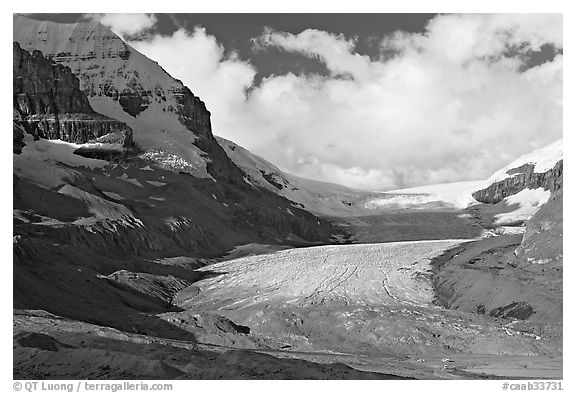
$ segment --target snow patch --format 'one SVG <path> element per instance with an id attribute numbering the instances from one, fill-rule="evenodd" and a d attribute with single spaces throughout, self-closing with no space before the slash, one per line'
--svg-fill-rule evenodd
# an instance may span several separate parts
<path id="1" fill-rule="evenodd" d="M 496 215 L 496 223 L 501 225 L 525 221 L 532 217 L 549 199 L 551 194 L 549 190 L 545 190 L 541 187 L 536 189 L 524 189 L 518 193 L 508 197 L 503 200 L 506 206 L 517 207 L 514 211 L 509 212 Z"/>
<path id="2" fill-rule="evenodd" d="M 103 194 L 110 198 L 117 200 L 123 200 L 126 198 L 124 198 L 118 194 L 113 192 L 107 191 L 101 191 Z"/>
<path id="3" fill-rule="evenodd" d="M 96 168 L 108 165 L 109 161 L 87 158 L 74 154 L 74 151 L 82 147 L 89 147 L 97 144 L 78 144 L 67 142 L 60 140 L 54 140 L 40 139 L 36 141 L 28 134 L 24 134 L 29 137 L 25 141 L 26 145 L 23 149 L 20 155 L 14 156 L 24 159 L 30 159 L 44 161 L 60 162 L 73 167 L 81 167 Z"/>
<path id="4" fill-rule="evenodd" d="M 203 170 L 203 165 L 205 165 L 205 161 L 200 160 L 193 162 L 188 161 L 177 154 L 172 153 L 157 149 L 141 154 L 140 158 L 154 161 L 162 167 L 169 170 L 188 172 L 197 176 L 198 177 L 212 177 L 206 173 L 204 175 L 200 176 Z"/>
<path id="5" fill-rule="evenodd" d="M 167 183 L 156 181 L 151 180 L 147 180 L 145 181 L 151 185 L 158 187 L 160 187 L 166 185 Z"/>
<path id="6" fill-rule="evenodd" d="M 506 173 L 512 169 L 518 168 L 526 164 L 534 164 L 534 173 L 544 173 L 553 168 L 559 161 L 563 159 L 563 140 L 561 139 L 549 145 L 522 156 L 505 167 L 494 173 L 488 180 L 489 184 L 492 184 L 514 176 Z"/>
<path id="7" fill-rule="evenodd" d="M 80 173 L 72 168 L 79 167 L 94 168 L 108 166 L 109 162 L 102 160 L 86 158 L 72 153 L 81 145 L 64 142 L 59 140 L 50 140 L 42 139 L 35 141 L 30 134 L 24 133 L 24 139 L 25 145 L 22 150 L 21 154 L 13 154 L 13 171 L 15 175 L 24 178 L 41 187 L 50 189 L 66 183 L 81 176 Z"/>
<path id="8" fill-rule="evenodd" d="M 143 186 L 137 179 L 133 178 L 129 178 L 127 174 L 125 173 L 124 173 L 120 176 L 116 178 L 127 182 L 128 182 L 137 186 L 143 188 Z"/>

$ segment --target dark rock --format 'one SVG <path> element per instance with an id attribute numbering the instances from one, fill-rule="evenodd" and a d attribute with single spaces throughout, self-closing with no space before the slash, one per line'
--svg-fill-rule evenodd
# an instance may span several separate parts
<path id="1" fill-rule="evenodd" d="M 563 160 L 561 160 L 551 169 L 543 173 L 538 173 L 534 172 L 534 164 L 526 164 L 520 167 L 512 169 L 507 172 L 510 175 L 515 175 L 490 185 L 485 189 L 474 192 L 473 197 L 480 202 L 494 204 L 499 202 L 509 196 L 516 194 L 524 189 L 530 189 L 543 188 L 554 193 L 561 187 L 563 174 Z"/>
<path id="2" fill-rule="evenodd" d="M 204 103 L 179 81 L 171 77 L 157 64 L 159 75 L 164 73 L 160 79 L 154 80 L 157 75 L 138 75 L 144 71 L 122 60 L 129 59 L 153 67 L 142 55 L 124 43 L 108 29 L 98 24 L 80 24 L 70 37 L 71 48 L 63 53 L 52 53 L 50 59 L 60 64 L 57 69 L 75 73 L 79 80 L 75 86 L 89 96 L 108 96 L 117 101 L 128 114 L 138 116 L 150 103 L 168 112 L 190 131 L 190 143 L 199 148 L 207 159 L 207 171 L 217 182 L 169 173 L 170 184 L 186 189 L 173 211 L 151 210 L 136 204 L 134 214 L 145 222 L 145 228 L 116 228 L 113 223 L 105 223 L 111 228 L 100 228 L 94 232 L 67 228 L 51 229 L 54 242 L 123 255 L 165 254 L 170 253 L 212 255 L 225 251 L 237 244 L 258 240 L 274 243 L 303 239 L 314 242 L 330 241 L 330 235 L 336 230 L 328 223 L 307 212 L 294 208 L 290 201 L 267 190 L 251 186 L 244 181 L 245 174 L 231 160 L 212 134 L 210 114 Z M 99 127 L 108 129 L 101 133 L 82 123 L 84 131 L 78 132 L 79 125 L 75 124 L 76 117 L 69 113 L 71 126 L 67 128 L 60 125 L 62 114 L 55 116 L 44 111 L 38 119 L 26 113 L 22 121 L 35 135 L 43 137 L 59 137 L 78 142 L 91 141 L 114 145 L 122 141 L 122 129 L 104 125 L 99 121 Z M 86 146 L 74 152 L 85 157 L 111 160 L 122 159 L 121 152 L 112 147 Z M 190 211 L 206 197 L 210 200 L 205 209 L 194 214 Z M 36 36 L 24 39 L 16 36 L 28 49 L 34 48 Z M 83 42 L 101 41 L 91 50 L 97 53 L 86 52 Z M 213 202 L 212 194 L 218 195 L 220 201 L 231 207 L 223 209 L 220 203 Z M 55 30 L 47 33 L 52 41 L 59 34 Z M 22 97 L 23 107 L 34 106 Z M 131 142 L 131 138 L 125 138 L 125 145 Z M 57 66 L 44 59 L 52 68 Z M 293 215 L 286 212 L 287 207 L 291 209 Z M 44 27 L 36 26 L 43 32 Z"/>
<path id="3" fill-rule="evenodd" d="M 266 181 L 272 185 L 279 190 L 281 190 L 285 187 L 283 185 L 277 182 L 275 177 L 274 174 L 270 173 L 266 173 L 265 171 L 261 170 L 260 171 L 260 172 Z"/>
<path id="4" fill-rule="evenodd" d="M 149 107 L 149 101 L 147 96 L 134 91 L 122 91 L 118 97 L 118 101 L 122 107 L 124 111 L 134 117 Z"/>
<path id="5" fill-rule="evenodd" d="M 175 91 L 174 94 L 180 107 L 177 110 L 177 114 L 180 121 L 184 126 L 198 135 L 208 138 L 213 137 L 211 128 L 210 113 L 206 108 L 204 102 L 194 95 L 187 87 L 183 86 L 180 91 Z"/>
<path id="6" fill-rule="evenodd" d="M 13 153 L 16 154 L 20 154 L 22 150 L 22 149 L 25 145 L 24 140 L 24 130 L 22 126 L 14 122 L 13 125 Z"/>
<path id="7" fill-rule="evenodd" d="M 494 317 L 505 318 L 512 318 L 524 320 L 529 318 L 534 312 L 532 306 L 527 303 L 523 302 L 513 302 L 508 305 L 501 307 L 496 308 L 491 311 L 489 315 Z"/>
<path id="8" fill-rule="evenodd" d="M 96 113 L 90 115 L 81 113 L 73 113 L 71 114 L 49 115 L 31 115 L 19 122 L 27 132 L 37 137 L 47 139 L 59 139 L 68 142 L 80 144 L 95 141 L 112 132 L 117 140 L 121 139 L 122 141 L 115 142 L 127 147 L 133 145 L 132 133 L 131 129 L 125 124 Z"/>
<path id="9" fill-rule="evenodd" d="M 90 114 L 94 113 L 86 97 L 79 88 L 79 81 L 68 67 L 58 65 L 45 58 L 40 51 L 34 50 L 31 54 L 27 51 L 22 49 L 16 41 L 13 45 L 13 84 L 14 106 L 23 117 L 35 114 L 48 115 L 55 115 L 59 113 L 83 113 Z"/>
<path id="10" fill-rule="evenodd" d="M 86 96 L 79 88 L 79 81 L 69 68 L 55 63 L 45 58 L 41 52 L 36 50 L 31 53 L 22 49 L 16 41 L 13 45 L 13 101 L 14 123 L 37 138 L 56 139 L 80 144 L 96 140 L 110 133 L 114 135 L 115 143 L 121 143 L 124 147 L 133 145 L 132 131 L 126 124 L 97 113 L 91 107 Z"/>

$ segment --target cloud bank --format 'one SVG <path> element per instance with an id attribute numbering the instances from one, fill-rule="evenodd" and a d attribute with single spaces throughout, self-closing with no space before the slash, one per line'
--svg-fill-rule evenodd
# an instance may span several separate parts
<path id="1" fill-rule="evenodd" d="M 399 33 L 382 38 L 380 59 L 375 59 L 356 53 L 356 39 L 312 29 L 293 34 L 267 29 L 253 41 L 255 50 L 279 49 L 317 59 L 325 64 L 329 75 L 290 73 L 265 77 L 258 86 L 253 85 L 257 70 L 249 62 L 240 60 L 235 54 L 227 55 L 223 47 L 205 29 L 197 28 L 193 31 L 179 30 L 170 36 L 155 36 L 130 44 L 159 63 L 205 101 L 212 114 L 214 132 L 245 147 L 287 171 L 297 175 L 367 189 L 389 189 L 443 182 L 482 179 L 522 154 L 562 137 L 562 54 L 557 54 L 553 60 L 526 70 L 523 62 L 527 54 L 549 44 L 562 49 L 562 15 L 474 15 L 441 15 L 431 20 L 424 33 Z"/>
<path id="2" fill-rule="evenodd" d="M 121 37 L 132 36 L 142 32 L 154 26 L 157 22 L 157 18 L 152 14 L 142 14 L 120 13 L 109 13 L 107 14 L 88 14 L 84 16 L 90 20 L 99 22 L 108 27 Z"/>

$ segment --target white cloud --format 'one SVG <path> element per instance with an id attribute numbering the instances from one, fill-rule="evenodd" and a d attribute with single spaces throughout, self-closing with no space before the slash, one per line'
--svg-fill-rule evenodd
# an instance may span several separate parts
<path id="1" fill-rule="evenodd" d="M 91 20 L 99 22 L 108 27 L 121 37 L 134 35 L 144 31 L 150 28 L 156 24 L 157 18 L 152 14 L 142 14 L 120 13 L 108 13 L 106 14 L 87 14 L 86 17 Z"/>
<path id="2" fill-rule="evenodd" d="M 207 108 L 212 112 L 213 128 L 218 129 L 219 121 L 228 118 L 234 111 L 235 115 L 245 103 L 245 90 L 251 86 L 256 70 L 248 63 L 239 60 L 235 54 L 224 56 L 224 49 L 213 36 L 208 35 L 204 28 L 196 28 L 191 34 L 181 28 L 169 36 L 163 36 L 157 35 L 148 40 L 129 42 L 135 48 L 152 59 L 158 61 L 166 71 L 174 77 L 179 79 L 206 103 Z"/>
<path id="3" fill-rule="evenodd" d="M 326 64 L 329 76 L 287 74 L 270 76 L 250 90 L 256 70 L 250 64 L 232 56 L 225 56 L 222 46 L 202 28 L 190 34 L 181 29 L 171 36 L 132 43 L 136 48 L 157 61 L 171 74 L 180 79 L 205 101 L 212 114 L 214 132 L 242 145 L 288 171 L 302 176 L 341 183 L 354 187 L 381 189 L 450 181 L 482 179 L 520 155 L 562 137 L 562 56 L 525 72 L 520 71 L 521 51 L 536 50 L 546 42 L 562 47 L 562 17 L 558 15 L 445 15 L 434 18 L 423 34 L 396 34 L 383 40 L 383 49 L 393 48 L 397 53 L 393 58 L 376 61 L 356 53 L 354 39 L 310 29 L 296 35 L 268 30 L 255 40 L 261 51 L 271 46 L 317 58 Z"/>
<path id="4" fill-rule="evenodd" d="M 324 62 L 333 75 L 345 75 L 350 74 L 356 78 L 360 78 L 369 72 L 370 60 L 367 56 L 360 55 L 353 52 L 356 42 L 354 39 L 348 39 L 342 35 L 333 35 L 326 32 L 313 29 L 308 29 L 296 35 L 280 32 L 276 32 L 267 28 L 261 36 L 254 40 L 257 48 L 262 49 L 272 46 L 280 47 L 288 51 L 298 52 L 312 57 L 316 57 Z"/>

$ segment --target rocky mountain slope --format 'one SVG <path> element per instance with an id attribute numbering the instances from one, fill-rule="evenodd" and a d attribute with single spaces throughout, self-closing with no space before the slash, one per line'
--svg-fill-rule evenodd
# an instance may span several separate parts
<path id="1" fill-rule="evenodd" d="M 109 123 L 133 132 L 133 139 L 140 153 L 131 157 L 120 168 L 95 160 L 78 163 L 65 148 L 77 148 L 73 153 L 83 153 L 102 143 L 118 144 L 117 130 L 103 127 L 92 141 L 86 124 L 81 132 L 69 127 L 57 132 L 36 131 L 35 138 L 57 139 L 80 146 L 35 141 L 16 161 L 15 169 L 18 177 L 44 187 L 58 187 L 82 176 L 82 169 L 73 170 L 69 167 L 88 167 L 110 178 L 110 170 L 122 172 L 116 176 L 124 181 L 123 188 L 150 187 L 161 194 L 164 189 L 180 184 L 195 188 L 229 213 L 223 215 L 232 217 L 241 225 L 253 225 L 246 233 L 260 233 L 252 238 L 257 241 L 261 235 L 280 241 L 289 239 L 326 240 L 330 237 L 329 225 L 293 206 L 283 198 L 247 182 L 244 173 L 229 159 L 212 134 L 209 113 L 202 102 L 177 80 L 168 75 L 159 65 L 133 49 L 108 29 L 97 23 L 62 24 L 38 21 L 16 16 L 14 22 L 14 38 L 22 47 L 41 51 L 47 58 L 37 51 L 30 56 L 15 57 L 15 106 L 15 114 L 24 118 L 14 123 L 28 126 L 31 116 L 41 116 L 40 124 L 45 124 L 48 112 L 56 118 L 77 117 L 78 113 L 109 119 Z M 219 248 L 207 233 L 215 230 L 190 217 L 172 217 L 174 211 L 165 213 L 169 221 L 182 222 L 174 230 L 194 227 L 194 242 L 209 242 L 212 250 Z M 106 190 L 93 184 L 99 178 L 91 174 L 86 186 L 78 187 L 91 194 L 95 187 L 109 203 L 126 204 L 138 194 Z M 48 176 L 36 176 L 30 157 L 37 159 L 39 170 Z M 60 161 L 68 166 L 55 168 L 46 161 Z M 177 203 L 187 205 L 195 198 L 193 192 L 188 203 L 185 198 Z M 53 73 L 51 78 L 45 80 L 46 69 Z M 156 196 L 156 204 L 166 196 Z M 57 80 L 59 89 L 50 88 Z M 222 222 L 221 226 L 229 229 L 230 225 Z M 269 226 L 276 227 L 271 231 L 264 230 Z M 69 66 L 79 80 L 65 66 Z M 99 158 L 85 153 L 88 158 Z M 182 172 L 193 176 L 182 177 Z M 145 172 L 138 168 L 151 168 Z M 35 109 L 30 114 L 29 105 Z M 174 183 L 166 182 L 169 177 Z"/>
<path id="2" fill-rule="evenodd" d="M 242 172 L 228 158 L 212 134 L 209 112 L 202 101 L 178 80 L 174 79 L 156 63 L 132 48 L 106 27 L 98 23 L 82 23 L 62 24 L 45 21 L 38 21 L 15 15 L 14 22 L 14 40 L 27 50 L 39 50 L 48 58 L 59 64 L 68 66 L 80 81 L 80 89 L 85 93 L 93 108 L 100 113 L 126 123 L 134 130 L 134 140 L 146 153 L 146 158 L 154 161 L 165 168 L 189 173 L 196 177 L 210 177 L 230 183 L 244 184 Z"/>
<path id="3" fill-rule="evenodd" d="M 562 139 L 545 147 L 525 155 L 497 171 L 489 179 L 476 181 L 431 185 L 383 192 L 363 202 L 365 208 L 382 212 L 404 210 L 421 210 L 426 211 L 442 209 L 455 210 L 465 210 L 464 214 L 473 217 L 484 227 L 521 226 L 541 208 L 555 192 L 561 188 L 563 176 Z"/>
<path id="4" fill-rule="evenodd" d="M 398 202 L 390 215 L 368 203 L 381 195 L 299 178 L 288 174 L 237 145 L 212 135 L 209 113 L 202 101 L 153 61 L 140 54 L 105 27 L 96 23 L 57 24 L 16 17 L 14 22 L 13 233 L 14 376 L 20 378 L 394 378 L 398 375 L 426 378 L 455 378 L 466 364 L 485 364 L 485 358 L 464 358 L 456 364 L 445 356 L 469 355 L 558 356 L 561 352 L 562 281 L 561 170 L 544 177 L 537 161 L 520 190 L 515 181 L 490 193 L 502 196 L 490 215 L 505 213 L 526 202 L 525 190 L 542 190 L 553 197 L 527 224 L 526 235 L 490 238 L 479 243 L 461 240 L 480 236 L 480 229 L 460 208 L 471 203 L 471 184 L 462 189 L 404 190 L 383 197 Z M 358 226 L 387 240 L 417 240 L 388 244 L 288 248 L 329 243 L 345 234 L 319 216 L 365 216 L 378 217 L 381 228 L 359 220 Z M 248 254 L 257 247 L 286 249 L 276 254 L 221 261 L 228 250 Z M 318 362 L 378 367 L 379 374 L 361 372 L 344 365 Z M 428 260 L 456 245 L 438 259 L 432 280 Z M 427 209 L 453 209 L 431 215 Z M 120 154 L 103 154 L 114 149 Z"/>
<path id="5" fill-rule="evenodd" d="M 173 294 L 206 275 L 193 270 L 240 244 L 257 243 L 293 245 L 328 243 L 339 230 L 277 194 L 247 182 L 244 173 L 227 156 L 211 133 L 210 116 L 203 103 L 179 82 L 173 79 L 156 64 L 127 46 L 107 29 L 97 24 L 61 25 L 16 18 L 15 23 L 14 68 L 13 228 L 14 308 L 41 310 L 75 321 L 158 337 L 194 342 L 194 336 L 158 318 L 156 314 L 177 310 L 172 301 Z M 215 326 L 230 325 L 231 321 L 208 319 L 204 326 L 207 331 L 218 330 Z M 53 347 L 54 340 L 49 337 L 47 346 Z M 113 148 L 123 154 L 108 154 Z"/>
<path id="6" fill-rule="evenodd" d="M 548 267 L 555 267 L 562 266 L 563 258 L 563 188 L 561 188 L 553 194 L 548 202 L 532 217 L 526 222 L 526 229 L 521 244 L 514 254 L 523 262 L 527 264 L 532 264 L 545 265 Z"/>
<path id="7" fill-rule="evenodd" d="M 507 319 L 514 328 L 562 343 L 563 290 L 563 188 L 561 140 L 543 149 L 522 157 L 494 175 L 488 187 L 475 194 L 493 201 L 503 198 L 493 206 L 507 205 L 512 208 L 514 217 L 525 222 L 525 232 L 511 236 L 498 236 L 467 244 L 456 248 L 436 259 L 434 281 L 440 303 L 449 308 Z M 500 213 L 501 218 L 511 213 Z M 513 205 L 520 206 L 515 211 Z"/>
<path id="8" fill-rule="evenodd" d="M 495 173 L 488 180 L 488 186 L 473 193 L 474 198 L 480 202 L 493 204 L 501 201 L 507 197 L 516 194 L 524 189 L 534 189 L 541 188 L 555 192 L 561 187 L 563 171 L 562 148 L 563 141 L 559 140 L 549 145 L 525 155 L 521 157 Z"/>
<path id="9" fill-rule="evenodd" d="M 215 137 L 232 161 L 244 171 L 248 180 L 252 183 L 276 193 L 294 202 L 298 206 L 321 216 L 346 216 L 366 214 L 371 212 L 363 207 L 363 201 L 376 197 L 379 193 L 353 189 L 336 184 L 301 178 L 283 171 L 263 158 L 253 154 L 246 149 L 222 137 Z"/>

